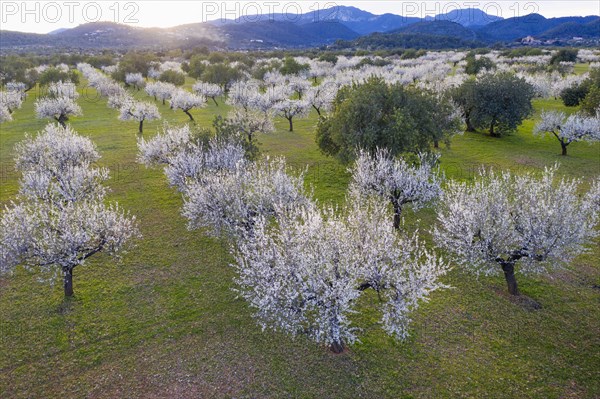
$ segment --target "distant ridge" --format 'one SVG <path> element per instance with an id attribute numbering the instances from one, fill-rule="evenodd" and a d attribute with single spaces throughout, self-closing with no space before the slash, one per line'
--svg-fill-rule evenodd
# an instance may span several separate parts
<path id="1" fill-rule="evenodd" d="M 170 28 L 144 28 L 107 22 L 87 23 L 71 29 L 57 29 L 45 35 L 0 30 L 0 51 L 26 51 L 36 48 L 118 49 L 141 48 L 186 48 L 200 45 L 236 49 L 285 48 L 317 47 L 334 43 L 340 39 L 350 47 L 384 40 L 387 46 L 397 42 L 427 48 L 439 48 L 442 42 L 444 46 L 466 47 L 483 46 L 499 42 L 512 42 L 531 36 L 539 40 L 568 39 L 600 40 L 600 16 L 547 18 L 537 14 L 505 19 L 474 9 L 457 10 L 424 19 L 390 14 L 376 15 L 355 7 L 335 6 L 330 8 L 298 15 L 274 14 L 260 18 L 256 16 L 248 16 L 234 20 L 221 20 L 181 25 Z M 378 33 L 375 39 L 363 39 Z M 384 34 L 395 35 L 392 39 Z"/>

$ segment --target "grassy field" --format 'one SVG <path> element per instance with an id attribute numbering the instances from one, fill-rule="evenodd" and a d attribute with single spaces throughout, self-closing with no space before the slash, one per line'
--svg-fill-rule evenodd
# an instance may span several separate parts
<path id="1" fill-rule="evenodd" d="M 234 294 L 227 243 L 188 229 L 180 213 L 181 197 L 169 187 L 161 170 L 149 170 L 136 163 L 136 123 L 117 121 L 117 111 L 107 108 L 105 99 L 97 99 L 94 90 L 87 90 L 79 101 L 85 115 L 71 120 L 72 127 L 95 142 L 103 157 L 99 163 L 111 169 L 110 197 L 137 216 L 144 238 L 118 263 L 100 254 L 74 272 L 75 299 L 65 302 L 60 281 L 53 286 L 38 282 L 36 274 L 19 268 L 10 276 L 0 277 L 0 398 L 285 398 L 600 398 L 600 250 L 597 246 L 554 277 L 518 276 L 522 292 L 543 304 L 543 309 L 531 312 L 508 297 L 502 277 L 476 278 L 455 268 L 444 280 L 455 288 L 437 293 L 415 313 L 409 340 L 400 343 L 385 335 L 378 326 L 375 295 L 365 297 L 355 321 L 363 330 L 360 342 L 338 356 L 302 337 L 294 338 L 260 329 L 252 319 L 250 307 Z M 557 140 L 531 136 L 534 119 L 526 121 L 516 134 L 499 139 L 475 132 L 455 137 L 450 148 L 442 148 L 442 166 L 449 178 L 470 179 L 482 164 L 514 170 L 537 170 L 560 161 L 562 174 L 587 180 L 600 174 L 600 145 L 571 144 L 568 157 L 561 157 Z M 315 114 L 295 123 L 296 132 L 286 132 L 287 121 L 277 120 L 277 133 L 260 137 L 263 153 L 286 156 L 290 164 L 300 169 L 308 166 L 306 179 L 320 201 L 341 201 L 349 178 L 344 167 L 321 154 L 314 143 Z M 8 204 L 18 191 L 18 174 L 13 171 L 13 146 L 27 134 L 41 130 L 47 122 L 33 118 L 33 92 L 11 122 L 0 125 L 0 203 Z M 200 126 L 209 126 L 215 114 L 225 114 L 228 108 L 209 103 L 208 108 L 192 111 Z M 407 212 L 408 225 L 427 230 L 435 220 L 430 208 L 415 214 Z M 185 114 L 159 106 L 164 119 L 174 124 L 187 122 Z M 562 107 L 557 100 L 536 101 L 536 110 Z M 145 123 L 145 137 L 154 135 L 163 122 Z"/>

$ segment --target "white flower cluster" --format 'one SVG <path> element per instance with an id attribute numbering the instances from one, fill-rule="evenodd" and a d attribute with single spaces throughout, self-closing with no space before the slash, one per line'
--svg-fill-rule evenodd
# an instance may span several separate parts
<path id="1" fill-rule="evenodd" d="M 434 236 L 438 244 L 454 254 L 457 263 L 477 273 L 492 274 L 499 270 L 498 265 L 521 260 L 522 272 L 547 272 L 560 266 L 586 250 L 584 245 L 597 234 L 594 228 L 598 221 L 598 209 L 591 200 L 592 194 L 582 197 L 578 195 L 579 180 L 557 179 L 555 167 L 546 169 L 540 177 L 528 173 L 518 177 L 508 173 L 498 174 L 482 171 L 479 177 L 471 184 L 451 181 L 444 192 L 437 218 L 440 225 L 434 229 Z"/>
<path id="2" fill-rule="evenodd" d="M 117 205 L 106 205 L 104 201 L 105 188 L 101 184 L 109 177 L 106 169 L 91 167 L 91 163 L 100 158 L 91 140 L 76 134 L 72 129 L 49 124 L 36 138 L 28 137 L 16 147 L 16 167 L 24 174 L 21 183 L 20 202 L 6 207 L 0 216 L 0 272 L 7 272 L 19 264 L 49 272 L 53 275 L 63 272 L 66 296 L 73 295 L 72 280 L 73 269 L 97 252 L 106 252 L 113 255 L 119 254 L 130 239 L 139 234 L 135 223 L 135 219 L 122 212 Z"/>

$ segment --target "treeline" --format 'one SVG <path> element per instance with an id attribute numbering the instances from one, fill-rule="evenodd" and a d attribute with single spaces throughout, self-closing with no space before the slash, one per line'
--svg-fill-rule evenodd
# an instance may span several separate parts
<path id="1" fill-rule="evenodd" d="M 401 48 L 424 49 L 440 50 L 446 49 L 486 47 L 484 43 L 476 40 L 466 40 L 450 36 L 401 33 L 375 33 L 370 35 L 361 37 L 355 40 L 351 41 L 338 40 L 332 47 L 335 49 L 347 49 L 351 48 L 370 49 L 388 49 Z"/>

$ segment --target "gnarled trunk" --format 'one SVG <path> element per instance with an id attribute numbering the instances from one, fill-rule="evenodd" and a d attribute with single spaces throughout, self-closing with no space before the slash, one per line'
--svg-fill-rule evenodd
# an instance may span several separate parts
<path id="1" fill-rule="evenodd" d="M 194 119 L 190 112 L 188 111 L 190 110 L 184 110 L 184 113 L 189 117 L 191 121 L 194 121 Z"/>
<path id="2" fill-rule="evenodd" d="M 505 279 L 506 280 L 509 293 L 516 296 L 520 295 L 516 279 L 514 272 L 515 261 L 509 260 L 511 261 L 504 261 L 500 263 L 501 266 L 504 273 Z"/>
<path id="3" fill-rule="evenodd" d="M 338 354 L 343 352 L 344 351 L 344 347 L 343 342 L 339 341 L 336 341 L 330 345 L 330 350 L 335 353 Z"/>
<path id="4" fill-rule="evenodd" d="M 568 144 L 561 141 L 562 155 L 562 156 L 566 156 L 567 154 L 567 148 Z"/>
<path id="5" fill-rule="evenodd" d="M 219 106 L 218 102 L 216 101 L 215 97 L 211 97 L 216 106 Z"/>
<path id="6" fill-rule="evenodd" d="M 289 122 L 289 131 L 292 132 L 293 132 L 293 118 L 287 118 Z"/>
<path id="7" fill-rule="evenodd" d="M 139 123 L 139 128 L 138 133 L 141 134 L 143 133 L 143 126 L 144 120 L 141 120 Z"/>
<path id="8" fill-rule="evenodd" d="M 398 200 L 394 199 L 392 199 L 392 201 L 394 212 L 393 225 L 396 230 L 399 230 L 401 222 L 402 205 Z"/>
<path id="9" fill-rule="evenodd" d="M 63 270 L 64 276 L 64 291 L 65 297 L 71 297 L 74 295 L 73 286 L 73 277 L 72 270 L 74 269 L 72 269 L 67 268 Z"/>
<path id="10" fill-rule="evenodd" d="M 466 132 L 475 132 L 476 130 L 472 123 L 471 118 L 470 112 L 466 112 L 465 115 Z"/>
<path id="11" fill-rule="evenodd" d="M 55 118 L 60 125 L 64 128 L 66 128 L 66 124 L 65 122 L 69 119 L 63 114 L 62 114 L 57 118 Z"/>

